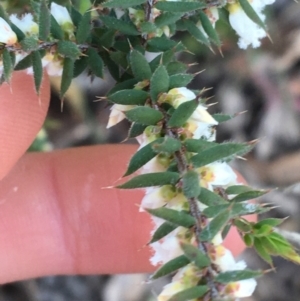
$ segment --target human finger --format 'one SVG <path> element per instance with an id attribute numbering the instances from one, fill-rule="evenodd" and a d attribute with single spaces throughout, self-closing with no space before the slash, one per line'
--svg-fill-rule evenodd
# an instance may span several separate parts
<path id="1" fill-rule="evenodd" d="M 47 77 L 45 77 L 41 86 L 40 95 L 38 96 L 34 88 L 33 78 L 32 75 L 28 75 L 24 72 L 14 72 L 10 84 L 2 84 L 0 87 L 0 139 L 1 143 L 0 148 L 0 180 L 5 176 L 15 163 L 24 153 L 31 144 L 44 121 L 48 108 L 50 96 L 50 85 Z"/>
<path id="2" fill-rule="evenodd" d="M 139 211 L 138 205 L 144 192 L 137 190 L 131 191 L 102 188 L 111 185 L 123 174 L 130 157 L 137 150 L 135 145 L 104 145 L 93 147 L 85 147 L 44 154 L 33 153 L 25 155 L 6 178 L 0 183 L 0 239 L 1 243 L 0 254 L 1 271 L 0 276 L 0 283 L 47 275 L 62 274 L 76 274 L 150 272 L 155 269 L 149 263 L 150 252 L 148 247 L 144 247 L 150 238 L 150 233 L 153 226 L 148 215 Z M 244 247 L 236 232 L 232 237 L 230 249 L 237 255 Z"/>

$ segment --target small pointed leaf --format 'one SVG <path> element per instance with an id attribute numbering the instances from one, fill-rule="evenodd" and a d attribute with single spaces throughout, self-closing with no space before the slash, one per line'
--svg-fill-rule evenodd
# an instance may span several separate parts
<path id="1" fill-rule="evenodd" d="M 203 11 L 199 11 L 199 14 L 200 20 L 204 30 L 214 44 L 215 43 L 219 48 L 221 45 L 221 43 L 219 38 L 217 32 L 211 23 L 208 17 Z"/>
<path id="2" fill-rule="evenodd" d="M 168 301 L 181 301 L 194 300 L 199 298 L 203 296 L 208 290 L 208 286 L 203 285 L 201 286 L 196 286 L 179 292 L 172 296 Z M 160 2 L 163 3 L 170 3 L 168 2 Z"/>
<path id="3" fill-rule="evenodd" d="M 175 258 L 171 260 L 158 269 L 151 277 L 150 279 L 152 280 L 157 279 L 161 277 L 165 276 L 177 271 L 179 269 L 184 267 L 191 262 L 189 260 L 186 256 L 182 255 L 180 256 Z"/>
<path id="4" fill-rule="evenodd" d="M 134 50 L 131 51 L 130 56 L 130 62 L 131 68 L 135 77 L 138 81 L 142 81 L 146 79 L 150 79 L 152 75 L 151 69 L 144 55 L 140 52 L 134 49 Z"/>
<path id="5" fill-rule="evenodd" d="M 170 75 L 170 80 L 169 89 L 171 89 L 179 87 L 184 87 L 186 86 L 193 80 L 194 76 L 193 74 L 176 74 L 171 76 Z"/>
<path id="6" fill-rule="evenodd" d="M 103 61 L 101 57 L 98 53 L 96 49 L 90 47 L 87 52 L 88 57 L 88 61 L 89 67 L 93 73 L 95 75 L 100 78 L 103 78 L 103 73 L 104 65 Z"/>
<path id="7" fill-rule="evenodd" d="M 129 165 L 126 172 L 123 176 L 127 176 L 133 173 L 143 166 L 156 156 L 158 154 L 153 150 L 152 146 L 156 143 L 160 143 L 165 139 L 161 138 L 160 138 L 156 140 L 150 143 L 149 143 L 142 148 L 137 151 L 130 160 Z"/>
<path id="8" fill-rule="evenodd" d="M 230 201 L 233 202 L 242 202 L 254 199 L 259 197 L 269 192 L 267 191 L 260 191 L 252 190 L 254 191 L 250 191 L 244 192 L 239 194 Z"/>
<path id="9" fill-rule="evenodd" d="M 125 112 L 126 117 L 131 121 L 146 125 L 156 125 L 159 121 L 163 119 L 163 115 L 161 112 L 149 107 L 137 107 Z"/>
<path id="10" fill-rule="evenodd" d="M 162 65 L 158 67 L 153 74 L 150 81 L 150 94 L 152 101 L 156 102 L 160 94 L 168 91 L 169 87 L 169 76 L 166 69 L 163 65 Z"/>
<path id="11" fill-rule="evenodd" d="M 182 186 L 183 194 L 188 198 L 195 198 L 199 196 L 201 190 L 200 187 L 200 182 L 199 175 L 196 171 L 192 170 L 190 170 L 185 173 L 182 178 Z"/>
<path id="12" fill-rule="evenodd" d="M 195 220 L 191 215 L 184 211 L 178 211 L 173 209 L 162 207 L 163 208 L 153 209 L 149 209 L 145 208 L 146 211 L 150 213 L 150 214 L 163 219 L 173 224 L 187 228 L 189 228 L 195 225 Z"/>
<path id="13" fill-rule="evenodd" d="M 176 13 L 184 13 L 197 10 L 198 9 L 202 9 L 206 7 L 206 3 L 204 2 L 193 2 L 173 1 L 167 2 L 160 1 L 162 2 L 157 2 L 155 6 L 158 10 Z"/>
<path id="14" fill-rule="evenodd" d="M 182 242 L 181 247 L 185 256 L 199 268 L 201 269 L 210 265 L 210 260 L 207 255 L 206 255 L 199 250 L 199 249 L 192 245 L 183 243 Z"/>
<path id="15" fill-rule="evenodd" d="M 159 153 L 161 152 L 166 153 L 173 153 L 177 151 L 181 148 L 181 143 L 179 140 L 169 137 L 166 136 L 162 141 L 152 144 L 152 148 L 154 152 Z"/>
<path id="16" fill-rule="evenodd" d="M 149 97 L 148 93 L 142 90 L 128 89 L 124 89 L 126 90 L 121 90 L 109 96 L 109 100 L 116 104 L 127 105 L 144 105 L 146 101 Z"/>
<path id="17" fill-rule="evenodd" d="M 208 225 L 204 227 L 200 235 L 200 239 L 203 241 L 211 241 L 224 227 L 228 222 L 230 218 L 230 211 L 228 208 L 222 211 L 208 223 Z"/>
<path id="18" fill-rule="evenodd" d="M 62 100 L 64 96 L 71 84 L 73 78 L 74 66 L 74 60 L 70 58 L 65 58 L 64 61 L 63 66 L 62 81 L 61 79 L 60 96 Z"/>
<path id="19" fill-rule="evenodd" d="M 251 187 L 242 185 L 234 185 L 229 187 L 224 191 L 229 195 L 232 194 L 240 194 L 246 192 L 254 190 Z"/>
<path id="20" fill-rule="evenodd" d="M 39 51 L 35 51 L 31 53 L 32 59 L 32 63 L 34 79 L 35 87 L 37 93 L 39 94 L 40 89 L 43 77 L 43 72 L 42 59 Z"/>
<path id="21" fill-rule="evenodd" d="M 103 7 L 114 8 L 127 8 L 136 6 L 142 4 L 143 4 L 148 0 L 125 0 L 127 1 L 121 0 L 109 0 L 103 4 Z"/>
<path id="22" fill-rule="evenodd" d="M 91 28 L 91 11 L 86 11 L 88 12 L 85 12 L 81 19 L 77 28 L 76 37 L 77 42 L 78 44 L 82 44 L 86 42 L 90 36 Z"/>
<path id="23" fill-rule="evenodd" d="M 51 21 L 51 15 L 47 5 L 47 0 L 42 0 L 40 6 L 40 15 L 41 17 L 39 19 L 39 39 L 42 41 L 47 41 L 48 38 L 50 33 Z"/>
<path id="24" fill-rule="evenodd" d="M 160 172 L 156 173 L 150 173 L 137 176 L 133 178 L 127 182 L 121 185 L 117 186 L 117 188 L 124 189 L 142 188 L 145 187 L 160 186 L 170 184 L 175 185 L 178 181 L 180 177 L 179 173 L 173 172 Z"/>
<path id="25" fill-rule="evenodd" d="M 169 223 L 170 222 L 165 222 L 161 225 L 160 225 L 154 233 L 149 244 L 153 243 L 161 239 L 170 233 L 178 227 L 177 225 Z"/>
<path id="26" fill-rule="evenodd" d="M 179 105 L 177 109 L 174 111 L 169 120 L 167 124 L 170 127 L 182 127 L 198 107 L 198 101 L 196 100 L 192 100 L 183 103 Z"/>
<path id="27" fill-rule="evenodd" d="M 227 161 L 232 159 L 236 156 L 238 155 L 242 155 L 250 151 L 252 147 L 252 146 L 247 144 L 229 143 L 222 143 L 224 144 L 219 144 L 215 146 L 205 150 L 202 152 L 196 155 L 191 158 L 191 161 L 195 168 L 196 167 L 201 167 L 214 162 L 217 161 Z"/>
<path id="28" fill-rule="evenodd" d="M 226 283 L 235 282 L 248 279 L 255 278 L 259 277 L 263 275 L 263 271 L 257 270 L 258 271 L 252 270 L 248 270 L 244 269 L 246 270 L 239 270 L 223 272 L 217 275 L 215 279 L 215 281 L 226 284 Z"/>

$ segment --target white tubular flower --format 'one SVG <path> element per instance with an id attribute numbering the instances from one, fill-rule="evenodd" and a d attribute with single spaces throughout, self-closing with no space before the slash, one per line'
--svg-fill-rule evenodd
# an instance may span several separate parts
<path id="1" fill-rule="evenodd" d="M 49 52 L 43 57 L 42 62 L 43 67 L 47 68 L 46 69 L 47 74 L 50 76 L 61 76 L 63 71 L 63 60 L 57 57 L 52 53 Z M 29 71 L 30 73 L 30 70 Z"/>
<path id="2" fill-rule="evenodd" d="M 171 236 L 169 233 L 168 237 L 165 237 L 162 242 L 156 242 L 151 244 L 151 248 L 153 249 L 154 253 L 152 257 L 150 259 L 151 264 L 155 266 L 161 263 L 163 264 L 183 254 L 183 252 L 180 246 L 178 239 L 174 236 L 173 231 Z"/>
<path id="3" fill-rule="evenodd" d="M 117 124 L 127 117 L 125 115 L 123 112 L 127 111 L 135 107 L 134 105 L 126 105 L 114 104 L 111 108 L 111 112 L 109 116 L 108 125 L 107 123 L 107 128 L 109 128 Z"/>
<path id="4" fill-rule="evenodd" d="M 207 112 L 207 108 L 200 104 L 199 104 L 197 108 L 189 119 L 187 123 L 187 129 L 192 135 L 194 139 L 199 139 L 197 138 L 204 137 L 208 139 L 215 137 L 211 131 L 211 127 L 219 123 Z M 170 90 L 167 95 L 167 100 L 169 102 L 176 108 L 181 104 L 185 102 L 190 101 L 196 98 L 195 93 L 185 87 L 181 87 L 179 88 L 175 88 Z M 169 96 L 170 100 L 168 100 Z"/>
<path id="5" fill-rule="evenodd" d="M 38 25 L 37 23 L 33 21 L 33 15 L 29 13 L 26 14 L 25 14 L 20 18 L 18 18 L 16 14 L 11 15 L 10 18 L 11 22 L 15 25 L 27 36 L 34 35 L 38 35 L 39 30 Z"/>
<path id="6" fill-rule="evenodd" d="M 214 186 L 226 186 L 234 184 L 238 183 L 237 182 L 237 177 L 236 175 L 230 166 L 225 162 L 215 162 L 199 168 L 198 167 L 197 171 L 201 176 L 201 181 L 200 179 L 201 186 L 206 188 L 210 190 L 213 190 Z"/>
<path id="7" fill-rule="evenodd" d="M 256 280 L 252 278 L 250 279 L 244 280 L 236 282 L 230 283 L 225 287 L 224 291 L 225 295 L 230 297 L 241 298 L 248 297 L 252 296 L 257 284 Z"/>
<path id="8" fill-rule="evenodd" d="M 69 14 L 68 10 L 64 7 L 53 2 L 52 1 L 50 11 L 51 9 L 51 13 L 59 25 L 64 26 L 62 25 L 68 24 L 72 24 L 73 26 L 73 23 Z"/>
<path id="9" fill-rule="evenodd" d="M 0 16 L 0 43 L 3 43 L 8 45 L 12 45 L 16 43 L 17 41 L 17 37 L 15 33 L 11 28 L 9 24 L 2 18 Z"/>
<path id="10" fill-rule="evenodd" d="M 158 301 L 165 301 L 169 300 L 172 296 L 179 292 L 197 285 L 201 277 L 198 270 L 197 269 L 194 265 L 190 264 L 187 265 L 187 266 L 179 270 L 175 276 L 172 278 L 173 282 L 165 286 L 164 287 L 163 291 L 161 293 L 158 297 Z M 189 299 L 189 301 L 195 301 L 199 299 L 197 299 Z"/>
<path id="11" fill-rule="evenodd" d="M 259 47 L 261 43 L 260 40 L 267 35 L 264 29 L 259 26 L 255 23 L 247 16 L 242 8 L 239 3 L 231 3 L 233 4 L 228 4 L 229 18 L 230 23 L 232 27 L 237 33 L 240 37 L 238 42 L 239 48 L 245 49 L 249 46 L 255 48 Z M 274 0 L 267 1 L 257 0 L 253 0 L 248 2 L 250 2 L 253 8 L 261 19 L 263 21 L 265 20 L 265 16 L 262 12 L 265 5 L 272 4 Z"/>

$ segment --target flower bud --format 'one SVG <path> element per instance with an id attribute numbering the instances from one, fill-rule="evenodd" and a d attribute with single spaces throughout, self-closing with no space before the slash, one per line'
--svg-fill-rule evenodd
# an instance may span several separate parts
<path id="1" fill-rule="evenodd" d="M 9 24 L 2 18 L 0 16 L 0 43 L 3 43 L 8 45 L 12 45 L 16 43 L 17 41 L 17 37 L 15 33 L 11 28 Z"/>
<path id="2" fill-rule="evenodd" d="M 11 22 L 15 25 L 27 36 L 34 35 L 38 35 L 39 30 L 38 25 L 37 23 L 33 21 L 33 15 L 29 13 L 28 14 L 24 14 L 21 18 L 18 18 L 16 14 L 11 15 L 10 18 Z"/>

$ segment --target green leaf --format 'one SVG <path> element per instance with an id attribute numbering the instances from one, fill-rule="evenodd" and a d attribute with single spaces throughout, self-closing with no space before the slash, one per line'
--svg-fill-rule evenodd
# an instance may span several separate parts
<path id="1" fill-rule="evenodd" d="M 13 69 L 13 64 L 12 59 L 8 50 L 6 49 L 8 48 L 4 48 L 2 55 L 3 70 L 3 74 L 5 81 L 9 83 L 11 78 L 11 76 Z"/>
<path id="2" fill-rule="evenodd" d="M 227 195 L 233 194 L 238 194 L 250 191 L 254 191 L 253 190 L 251 187 L 242 185 L 235 185 L 228 187 L 225 191 Z"/>
<path id="3" fill-rule="evenodd" d="M 199 196 L 201 190 L 200 187 L 200 182 L 199 175 L 196 171 L 192 170 L 190 170 L 185 173 L 182 178 L 182 186 L 183 194 L 188 198 L 195 198 Z"/>
<path id="4" fill-rule="evenodd" d="M 122 82 L 118 83 L 109 91 L 107 95 L 109 96 L 119 91 L 127 89 L 131 89 L 133 88 L 136 83 L 137 85 L 137 80 L 135 79 L 127 79 L 129 80 L 125 80 Z"/>
<path id="5" fill-rule="evenodd" d="M 233 220 L 233 223 L 240 231 L 245 232 L 250 232 L 252 229 L 252 224 L 246 220 L 242 218 L 237 218 Z"/>
<path id="6" fill-rule="evenodd" d="M 49 38 L 51 23 L 51 19 L 50 17 L 51 15 L 47 5 L 47 0 L 41 0 L 40 9 L 40 15 L 41 17 L 39 19 L 39 39 L 42 41 L 47 41 L 48 37 Z"/>
<path id="7" fill-rule="evenodd" d="M 89 11 L 87 11 L 82 17 L 77 28 L 76 37 L 77 42 L 78 44 L 82 44 L 86 42 L 90 36 L 91 28 L 91 12 Z"/>
<path id="8" fill-rule="evenodd" d="M 150 173 L 137 176 L 133 178 L 127 182 L 121 185 L 117 186 L 117 188 L 124 189 L 141 188 L 145 187 L 160 186 L 164 185 L 171 184 L 175 185 L 179 180 L 180 176 L 178 173 L 174 172 L 159 172 L 157 173 Z"/>
<path id="9" fill-rule="evenodd" d="M 153 243 L 161 239 L 170 233 L 178 227 L 177 225 L 169 223 L 170 222 L 164 222 L 163 224 L 158 227 L 158 228 L 154 233 L 149 244 Z"/>
<path id="10" fill-rule="evenodd" d="M 204 150 L 212 147 L 218 145 L 218 144 L 214 142 L 208 141 L 201 139 L 188 139 L 184 141 L 184 145 L 186 148 L 188 152 L 200 153 L 201 152 Z"/>
<path id="11" fill-rule="evenodd" d="M 266 32 L 266 27 L 264 23 L 256 12 L 248 1 L 249 0 L 239 0 L 239 2 L 246 15 L 255 23 L 265 30 Z"/>
<path id="12" fill-rule="evenodd" d="M 223 204 L 219 205 L 211 206 L 203 210 L 203 214 L 205 214 L 208 218 L 212 218 L 224 210 L 229 209 L 230 209 L 230 217 L 233 218 L 233 217 L 247 215 L 256 213 L 261 211 L 262 207 L 258 204 L 248 203 L 238 203 L 234 204 L 226 203 L 228 204 Z"/>
<path id="13" fill-rule="evenodd" d="M 58 53 L 59 53 L 65 57 L 70 58 L 74 60 L 78 58 L 79 57 L 81 53 L 79 49 L 76 44 L 70 41 L 59 41 L 57 45 L 57 49 Z"/>
<path id="14" fill-rule="evenodd" d="M 217 113 L 215 114 L 213 114 L 212 117 L 219 123 L 225 122 L 230 120 L 235 116 L 223 114 Z"/>
<path id="15" fill-rule="evenodd" d="M 153 152 L 160 153 L 160 152 L 167 153 L 173 153 L 177 151 L 181 148 L 181 143 L 179 140 L 166 136 L 165 136 L 163 140 L 155 143 L 153 143 L 152 148 L 155 151 Z"/>
<path id="16" fill-rule="evenodd" d="M 18 28 L 15 24 L 11 23 L 10 25 L 13 31 L 16 33 L 18 41 L 20 42 L 21 41 L 26 37 L 22 30 Z"/>
<path id="17" fill-rule="evenodd" d="M 88 58 L 85 56 L 81 56 L 80 58 L 75 61 L 74 67 L 74 71 L 73 78 L 75 78 L 84 72 L 84 71 L 88 66 Z"/>
<path id="18" fill-rule="evenodd" d="M 190 100 L 192 101 L 188 101 L 184 102 L 178 106 L 178 108 L 174 111 L 169 120 L 167 124 L 169 127 L 173 128 L 177 127 L 182 127 L 191 116 L 197 108 L 199 104 L 197 100 Z"/>
<path id="19" fill-rule="evenodd" d="M 184 20 L 184 26 L 185 26 L 187 31 L 198 41 L 208 46 L 210 45 L 210 41 L 209 40 L 204 34 L 196 25 L 195 23 L 190 20 Z"/>
<path id="20" fill-rule="evenodd" d="M 147 50 L 151 52 L 154 52 L 167 51 L 175 47 L 177 43 L 174 41 L 169 39 L 164 36 L 160 37 L 155 37 L 147 41 Z"/>
<path id="21" fill-rule="evenodd" d="M 273 227 L 279 226 L 285 219 L 277 218 L 269 218 L 262 220 L 255 224 L 254 227 L 257 228 L 261 227 L 263 225 L 269 225 Z"/>
<path id="22" fill-rule="evenodd" d="M 182 255 L 180 256 L 175 258 L 171 260 L 158 269 L 151 277 L 150 279 L 152 280 L 157 279 L 161 277 L 165 276 L 177 271 L 179 269 L 184 267 L 188 264 L 190 263 L 190 262 L 186 256 Z"/>
<path id="23" fill-rule="evenodd" d="M 233 202 L 243 202 L 245 201 L 254 199 L 259 197 L 269 192 L 267 191 L 256 191 L 252 190 L 254 191 L 249 191 L 239 194 L 230 201 Z"/>
<path id="24" fill-rule="evenodd" d="M 191 215 L 184 211 L 178 211 L 173 209 L 162 207 L 163 208 L 153 209 L 145 208 L 146 211 L 152 215 L 163 219 L 173 224 L 187 228 L 189 228 L 195 225 L 195 220 Z"/>
<path id="25" fill-rule="evenodd" d="M 142 124 L 136 123 L 132 123 L 130 129 L 129 128 L 128 138 L 134 138 L 142 134 L 146 128 L 147 126 Z"/>
<path id="26" fill-rule="evenodd" d="M 144 55 L 135 49 L 131 51 L 130 56 L 130 62 L 131 68 L 135 77 L 138 81 L 142 81 L 148 79 L 150 79 L 152 75 L 152 72 L 148 62 L 147 61 Z"/>
<path id="27" fill-rule="evenodd" d="M 140 34 L 138 30 L 136 28 L 134 24 L 130 22 L 130 23 L 123 20 L 108 16 L 101 16 L 100 18 L 105 25 L 107 27 L 110 29 L 114 29 L 125 34 L 130 35 L 138 35 Z"/>
<path id="28" fill-rule="evenodd" d="M 130 121 L 135 122 L 146 125 L 156 125 L 162 118 L 163 120 L 163 115 L 161 112 L 149 107 L 137 107 L 123 113 L 126 115 L 126 116 Z"/>
<path id="29" fill-rule="evenodd" d="M 0 17 L 4 19 L 8 24 L 11 24 L 11 22 L 8 15 L 6 11 L 3 7 L 1 3 L 0 5 Z"/>
<path id="30" fill-rule="evenodd" d="M 184 87 L 186 86 L 193 80 L 194 76 L 195 75 L 189 74 L 177 74 L 170 76 L 170 80 L 169 89 L 171 89 L 179 87 Z"/>
<path id="31" fill-rule="evenodd" d="M 148 93 L 142 90 L 128 89 L 124 89 L 126 90 L 121 90 L 109 96 L 108 95 L 109 100 L 116 104 L 127 105 L 144 105 L 146 101 L 149 97 Z"/>
<path id="32" fill-rule="evenodd" d="M 146 34 L 153 33 L 155 32 L 157 28 L 153 23 L 149 22 L 144 22 L 140 25 L 140 29 L 142 33 L 148 33 Z"/>
<path id="33" fill-rule="evenodd" d="M 60 96 L 62 100 L 64 96 L 68 89 L 71 84 L 73 78 L 74 66 L 74 60 L 70 58 L 65 58 L 64 61 L 63 66 L 63 70 L 61 83 L 60 90 Z"/>
<path id="34" fill-rule="evenodd" d="M 217 161 L 227 161 L 232 159 L 236 156 L 238 155 L 242 155 L 250 151 L 252 147 L 252 146 L 247 144 L 229 143 L 222 143 L 224 144 L 219 144 L 215 146 L 205 150 L 191 158 L 191 161 L 195 168 L 197 167 L 201 167 L 214 162 Z"/>
<path id="35" fill-rule="evenodd" d="M 33 74 L 36 93 L 39 94 L 40 89 L 43 77 L 43 73 L 42 58 L 39 51 L 35 51 L 31 53 L 32 59 Z"/>
<path id="36" fill-rule="evenodd" d="M 128 8 L 136 6 L 142 4 L 143 4 L 148 0 L 125 0 L 127 1 L 121 0 L 111 0 L 106 2 L 102 5 L 105 7 L 112 8 Z"/>
<path id="37" fill-rule="evenodd" d="M 206 6 L 205 2 L 190 2 L 173 1 L 169 2 L 160 2 L 156 3 L 155 8 L 160 9 L 158 10 L 176 13 L 184 13 L 194 11 L 198 9 L 202 9 L 206 7 L 207 5 Z"/>
<path id="38" fill-rule="evenodd" d="M 26 52 L 35 51 L 33 50 L 38 50 L 39 45 L 38 42 L 37 38 L 33 37 L 25 37 L 20 43 L 22 50 L 24 50 Z"/>
<path id="39" fill-rule="evenodd" d="M 51 24 L 50 31 L 53 37 L 54 38 L 59 40 L 63 40 L 64 38 L 64 33 L 60 26 L 54 17 L 52 15 L 50 16 L 51 20 Z"/>
<path id="40" fill-rule="evenodd" d="M 217 32 L 211 23 L 208 17 L 203 11 L 199 11 L 199 14 L 200 20 L 204 30 L 207 34 L 213 43 L 215 43 L 219 48 L 221 45 L 221 43 L 219 38 Z"/>
<path id="41" fill-rule="evenodd" d="M 156 102 L 160 94 L 168 91 L 169 87 L 169 77 L 166 68 L 162 65 L 158 67 L 153 74 L 150 81 L 150 94 L 152 101 Z"/>
<path id="42" fill-rule="evenodd" d="M 181 243 L 181 247 L 183 251 L 185 256 L 199 268 L 201 269 L 210 265 L 210 260 L 207 255 L 206 255 L 197 248 L 192 245 L 183 243 Z"/>
<path id="43" fill-rule="evenodd" d="M 149 143 L 142 148 L 137 151 L 133 156 L 130 161 L 126 172 L 123 176 L 127 176 L 133 173 L 143 166 L 157 155 L 157 154 L 152 148 L 152 147 L 155 143 L 159 143 L 164 140 L 162 139 L 164 138 L 160 138 L 156 140 L 150 143 Z"/>
<path id="44" fill-rule="evenodd" d="M 159 15 L 159 16 L 155 18 L 155 25 L 159 28 L 161 28 L 168 25 L 173 24 L 183 16 L 183 13 L 175 13 L 165 12 Z"/>
<path id="45" fill-rule="evenodd" d="M 170 76 L 172 75 L 184 73 L 188 69 L 186 65 L 184 63 L 180 62 L 176 61 L 178 62 L 170 62 L 167 66 L 167 71 Z"/>
<path id="46" fill-rule="evenodd" d="M 261 258 L 269 264 L 272 265 L 272 259 L 269 253 L 264 247 L 261 242 L 259 238 L 254 238 L 254 242 L 253 244 L 256 251 Z"/>
<path id="47" fill-rule="evenodd" d="M 32 59 L 31 55 L 28 55 L 22 59 L 15 67 L 14 70 L 18 71 L 19 70 L 23 70 L 28 68 L 32 66 Z"/>
<path id="48" fill-rule="evenodd" d="M 248 270 L 246 269 L 244 270 L 239 270 L 223 272 L 217 275 L 215 279 L 216 282 L 224 283 L 224 284 L 232 282 L 235 282 L 248 279 L 255 278 L 259 277 L 263 275 L 263 271 Z"/>
<path id="49" fill-rule="evenodd" d="M 89 67 L 93 73 L 95 75 L 98 77 L 103 78 L 103 73 L 104 65 L 103 61 L 101 57 L 98 53 L 96 49 L 90 47 L 87 52 L 88 57 L 88 61 Z"/>
<path id="50" fill-rule="evenodd" d="M 196 286 L 179 292 L 172 296 L 168 301 L 185 301 L 199 298 L 203 296 L 208 290 L 208 286 L 203 285 L 201 286 Z M 160 2 L 163 3 L 170 3 L 168 2 Z"/>
<path id="51" fill-rule="evenodd" d="M 72 21 L 76 28 L 77 27 L 78 27 L 82 19 L 82 14 L 77 10 L 75 8 L 72 4 L 71 6 L 71 14 L 70 14 Z"/>
<path id="52" fill-rule="evenodd" d="M 230 218 L 230 210 L 226 209 L 222 211 L 219 214 L 211 220 L 208 225 L 204 227 L 200 235 L 201 242 L 202 241 L 211 241 L 217 234 L 217 233 L 221 231 L 228 222 Z"/>
<path id="53" fill-rule="evenodd" d="M 210 207 L 211 206 L 221 205 L 223 204 L 227 205 L 228 203 L 227 201 L 217 194 L 203 187 L 201 187 L 201 191 L 199 196 L 198 199 L 201 203 Z"/>
<path id="54" fill-rule="evenodd" d="M 247 234 L 244 235 L 243 239 L 247 247 L 252 247 L 254 243 L 254 239 L 253 235 L 247 233 Z"/>

